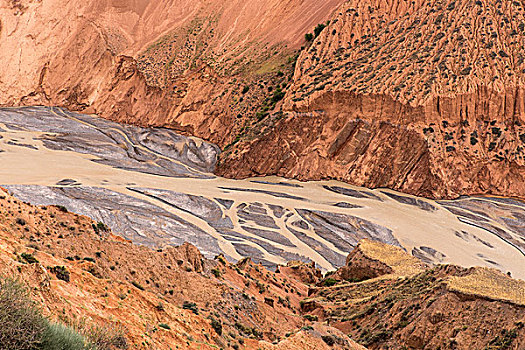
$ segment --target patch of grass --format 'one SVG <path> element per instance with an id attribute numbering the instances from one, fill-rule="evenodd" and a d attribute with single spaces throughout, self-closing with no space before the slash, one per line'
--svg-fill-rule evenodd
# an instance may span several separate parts
<path id="1" fill-rule="evenodd" d="M 525 282 L 520 280 L 513 279 L 494 269 L 484 268 L 474 268 L 468 275 L 460 277 L 450 277 L 447 282 L 447 285 L 450 290 L 469 295 L 477 295 L 497 300 L 506 301 L 525 306 Z"/>
<path id="2" fill-rule="evenodd" d="M 94 326 L 90 327 L 86 335 L 90 342 L 96 346 L 97 350 L 127 349 L 129 347 L 125 335 L 124 328 L 113 325 L 111 327 L 107 326 Z"/>
<path id="3" fill-rule="evenodd" d="M 54 323 L 48 323 L 43 336 L 42 342 L 38 348 L 44 350 L 99 350 L 93 345 L 88 343 L 84 336 L 83 336 L 73 329 L 62 324 Z"/>
<path id="4" fill-rule="evenodd" d="M 515 330 L 509 330 L 503 329 L 500 334 L 490 341 L 485 350 L 500 350 L 509 349 L 511 346 L 515 338 L 517 338 L 517 331 Z"/>
<path id="5" fill-rule="evenodd" d="M 323 281 L 323 286 L 329 287 L 333 286 L 338 283 L 338 281 L 332 278 L 328 278 Z"/>
<path id="6" fill-rule="evenodd" d="M 303 318 L 307 319 L 309 321 L 313 322 L 318 321 L 318 316 L 314 315 L 312 315 L 306 314 L 308 315 L 304 315 Z"/>
<path id="7" fill-rule="evenodd" d="M 262 338 L 262 333 L 254 327 L 253 328 L 251 327 L 246 326 L 238 322 L 237 321 L 234 325 L 235 328 L 240 332 L 247 336 L 253 336 L 256 338 Z"/>
<path id="8" fill-rule="evenodd" d="M 382 243 L 366 239 L 360 241 L 359 246 L 360 250 L 369 258 L 377 260 L 391 268 L 394 272 L 394 274 L 403 276 L 416 274 L 424 271 L 424 267 L 418 259 L 412 256 L 407 254 L 400 248 Z"/>

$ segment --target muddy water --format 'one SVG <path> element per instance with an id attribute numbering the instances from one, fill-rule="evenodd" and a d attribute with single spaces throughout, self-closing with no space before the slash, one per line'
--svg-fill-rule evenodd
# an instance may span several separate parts
<path id="1" fill-rule="evenodd" d="M 90 116 L 77 114 L 54 108 L 33 107 L 0 110 L 0 182 L 22 200 L 42 205 L 58 204 L 107 224 L 117 233 L 137 243 L 152 246 L 177 245 L 189 240 L 210 257 L 222 252 L 232 261 L 248 256 L 269 266 L 292 260 L 314 261 L 326 271 L 343 264 L 346 256 L 360 239 L 369 238 L 400 246 L 425 261 L 432 263 L 453 263 L 465 266 L 488 266 L 511 272 L 514 277 L 525 279 L 525 203 L 505 198 L 464 198 L 453 201 L 433 201 L 382 189 L 368 190 L 333 181 L 306 183 L 272 177 L 242 180 L 232 180 L 215 177 L 212 173 L 219 149 L 215 146 L 194 138 L 185 137 L 165 129 L 145 129 L 113 123 Z"/>

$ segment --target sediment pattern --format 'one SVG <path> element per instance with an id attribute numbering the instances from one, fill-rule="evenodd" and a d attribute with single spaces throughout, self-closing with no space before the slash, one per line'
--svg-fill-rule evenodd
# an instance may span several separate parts
<path id="1" fill-rule="evenodd" d="M 127 126 L 54 108 L 33 107 L 17 109 L 0 109 L 0 183 L 24 201 L 42 205 L 55 204 L 105 223 L 116 233 L 139 244 L 155 247 L 180 244 L 187 241 L 195 245 L 209 258 L 221 253 L 234 262 L 248 256 L 270 267 L 292 260 L 313 261 L 323 269 L 328 270 L 344 265 L 346 256 L 361 239 L 366 238 L 398 246 L 427 263 L 455 263 L 465 266 L 479 265 L 495 267 L 518 277 L 523 275 L 522 265 L 525 260 L 524 204 L 520 200 L 486 197 L 466 197 L 456 200 L 438 202 L 388 190 L 373 190 L 355 187 L 333 181 L 300 182 L 271 177 L 239 181 L 220 178 L 212 174 L 219 150 L 213 145 L 197 139 L 181 136 L 164 129 L 149 129 Z"/>

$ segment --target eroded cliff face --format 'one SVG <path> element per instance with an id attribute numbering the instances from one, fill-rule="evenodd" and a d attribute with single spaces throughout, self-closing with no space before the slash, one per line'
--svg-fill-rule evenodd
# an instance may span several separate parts
<path id="1" fill-rule="evenodd" d="M 302 179 L 334 178 L 368 187 L 388 187 L 415 194 L 433 197 L 454 197 L 464 194 L 490 193 L 522 197 L 525 192 L 525 73 L 524 52 L 525 22 L 523 4 L 519 2 L 487 1 L 387 1 L 348 1 L 341 6 L 322 33 L 298 59 L 293 83 L 288 91 L 283 108 L 287 115 L 255 137 L 247 138 L 233 150 L 224 154 L 219 172 L 227 176 L 242 177 L 257 174 L 274 174 Z"/>
<path id="2" fill-rule="evenodd" d="M 257 0 L 248 2 L 215 0 L 208 2 L 183 0 L 129 1 L 90 1 L 86 2 L 55 0 L 1 0 L 0 5 L 1 27 L 0 34 L 0 105 L 56 105 L 99 115 L 122 122 L 145 125 L 166 126 L 206 138 L 222 145 L 232 142 L 237 132 L 247 124 L 263 106 L 270 91 L 284 88 L 293 73 L 294 54 L 304 42 L 304 33 L 320 21 L 324 21 L 343 0 L 332 0 L 317 4 L 314 0 L 300 1 Z"/>
<path id="3" fill-rule="evenodd" d="M 413 1 L 333 0 L 323 2 L 291 0 L 224 1 L 218 0 L 207 2 L 178 0 L 77 2 L 60 0 L 1 0 L 0 44 L 3 54 L 0 58 L 0 105 L 57 105 L 98 115 L 121 122 L 151 126 L 164 126 L 207 139 L 225 149 L 217 172 L 230 177 L 276 174 L 305 180 L 332 178 L 367 187 L 387 187 L 423 196 L 448 198 L 466 194 L 488 193 L 522 197 L 525 192 L 525 52 L 524 47 L 525 15 L 522 2 L 454 0 Z M 328 26 L 307 46 L 303 35 L 330 18 Z"/>

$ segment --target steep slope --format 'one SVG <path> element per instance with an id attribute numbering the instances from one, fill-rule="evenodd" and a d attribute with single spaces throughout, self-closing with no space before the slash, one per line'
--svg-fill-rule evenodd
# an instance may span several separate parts
<path id="1" fill-rule="evenodd" d="M 33 298 L 41 305 L 46 316 L 69 323 L 83 323 L 122 328 L 130 348 L 151 349 L 274 349 L 365 349 L 350 339 L 348 335 L 372 349 L 402 348 L 423 349 L 522 349 L 525 336 L 525 282 L 513 279 L 493 269 L 483 268 L 466 269 L 450 265 L 440 265 L 430 268 L 400 248 L 364 239 L 348 257 L 346 266 L 324 278 L 313 264 L 291 262 L 271 272 L 247 259 L 231 265 L 221 256 L 208 261 L 190 244 L 155 251 L 145 247 L 140 247 L 110 233 L 105 225 L 69 212 L 63 207 L 37 207 L 21 202 L 2 190 L 0 198 L 0 276 L 16 275 L 30 287 Z"/>
<path id="2" fill-rule="evenodd" d="M 298 59 L 293 83 L 287 93 L 284 109 L 288 114 L 260 135 L 245 140 L 232 153 L 226 153 L 219 172 L 228 176 L 241 177 L 257 174 L 275 174 L 302 179 L 335 178 L 366 187 L 387 187 L 429 197 L 455 197 L 463 194 L 482 193 L 521 196 L 525 193 L 525 49 L 525 12 L 523 1 L 484 1 L 464 0 L 400 1 L 350 0 L 341 6 L 321 34 Z"/>
<path id="3" fill-rule="evenodd" d="M 280 0 L 235 1 L 143 0 L 129 1 L 1 0 L 0 5 L 0 46 L 4 54 L 0 58 L 0 105 L 58 105 L 129 123 L 145 125 L 167 126 L 191 133 L 225 145 L 231 142 L 247 121 L 253 119 L 271 91 L 285 86 L 292 73 L 295 51 L 304 43 L 304 33 L 317 23 L 326 19 L 343 0 L 329 0 L 320 4 L 313 0 Z"/>
<path id="4" fill-rule="evenodd" d="M 333 328 L 307 321 L 299 313 L 299 299 L 306 295 L 307 287 L 301 280 L 285 273 L 286 267 L 279 273 L 271 272 L 247 259 L 236 265 L 228 264 L 222 256 L 213 261 L 205 259 L 196 248 L 188 244 L 156 251 L 134 245 L 119 237 L 112 235 L 104 224 L 69 212 L 63 207 L 36 207 L 19 201 L 0 189 L 0 276 L 15 276 L 30 286 L 33 296 L 48 317 L 70 323 L 85 322 L 111 328 L 117 325 L 123 328 L 131 349 L 208 349 L 225 348 L 268 349 L 281 348 L 279 344 L 283 340 L 282 349 L 332 349 L 323 339 L 332 339 L 336 349 L 362 349 L 345 335 Z"/>
<path id="5" fill-rule="evenodd" d="M 371 241 L 364 240 L 349 256 L 347 266 L 320 282 L 316 288 L 310 288 L 308 299 L 301 302 L 303 311 L 338 328 L 371 349 L 522 349 L 525 345 L 525 281 L 515 280 L 493 269 L 483 268 L 466 269 L 451 265 L 441 265 L 431 268 L 425 267 L 398 248 Z"/>

